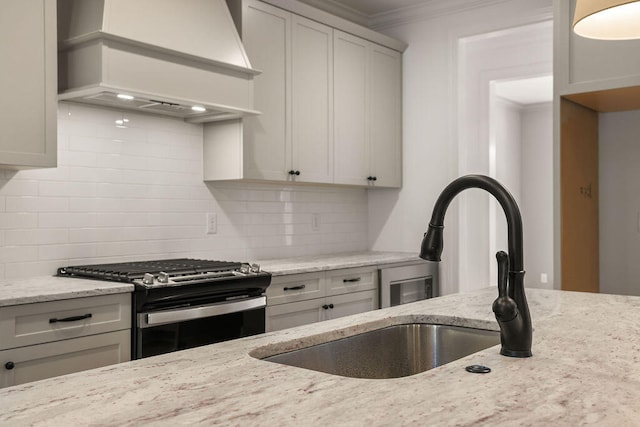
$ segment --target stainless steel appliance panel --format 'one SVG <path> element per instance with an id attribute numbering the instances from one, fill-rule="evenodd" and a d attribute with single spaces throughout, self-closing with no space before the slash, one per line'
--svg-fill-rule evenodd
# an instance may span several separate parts
<path id="1" fill-rule="evenodd" d="M 381 308 L 389 307 L 435 297 L 439 295 L 438 279 L 438 267 L 437 263 L 425 262 L 403 265 L 391 266 L 380 269 L 380 302 Z"/>

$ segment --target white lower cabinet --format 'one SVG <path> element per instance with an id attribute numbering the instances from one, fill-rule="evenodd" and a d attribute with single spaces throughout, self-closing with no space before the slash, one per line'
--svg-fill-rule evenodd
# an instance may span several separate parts
<path id="1" fill-rule="evenodd" d="M 123 362 L 130 359 L 130 330 L 107 333 L 72 339 L 0 351 L 0 359 L 4 364 L 0 381 L 0 387 L 5 387 L 53 377 Z"/>
<path id="2" fill-rule="evenodd" d="M 267 312 L 266 327 L 267 331 L 275 331 L 364 312 L 379 308 L 378 293 L 377 268 L 373 267 L 333 270 L 323 272 L 276 276 L 267 290 Z"/>
<path id="3" fill-rule="evenodd" d="M 130 360 L 131 348 L 131 295 L 126 293 L 2 307 L 0 316 L 0 387 L 5 387 L 113 364 Z"/>

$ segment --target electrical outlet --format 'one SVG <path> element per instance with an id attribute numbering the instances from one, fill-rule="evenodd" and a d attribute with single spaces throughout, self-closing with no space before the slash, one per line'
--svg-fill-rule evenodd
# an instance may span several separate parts
<path id="1" fill-rule="evenodd" d="M 318 213 L 312 213 L 312 218 L 311 227 L 312 231 L 319 231 L 320 227 L 320 214 Z"/>
<path id="2" fill-rule="evenodd" d="M 548 277 L 546 273 L 541 273 L 540 277 L 540 281 L 543 285 L 544 284 L 548 283 Z"/>
<path id="3" fill-rule="evenodd" d="M 216 234 L 217 232 L 217 214 L 215 213 L 207 213 L 206 221 L 206 233 L 209 234 Z"/>

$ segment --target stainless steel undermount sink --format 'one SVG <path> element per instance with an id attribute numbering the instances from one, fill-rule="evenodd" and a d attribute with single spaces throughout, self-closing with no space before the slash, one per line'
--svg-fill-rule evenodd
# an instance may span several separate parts
<path id="1" fill-rule="evenodd" d="M 375 379 L 395 378 L 413 375 L 445 364 L 490 347 L 500 344 L 500 332 L 465 327 L 420 323 L 412 323 L 387 327 L 289 352 L 266 357 L 262 360 L 348 377 Z"/>

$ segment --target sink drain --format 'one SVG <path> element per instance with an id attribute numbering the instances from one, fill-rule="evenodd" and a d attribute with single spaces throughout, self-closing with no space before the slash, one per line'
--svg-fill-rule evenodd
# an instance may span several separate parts
<path id="1" fill-rule="evenodd" d="M 470 365 L 465 368 L 467 372 L 474 373 L 484 374 L 492 372 L 490 371 L 492 370 L 488 367 L 483 365 Z"/>

